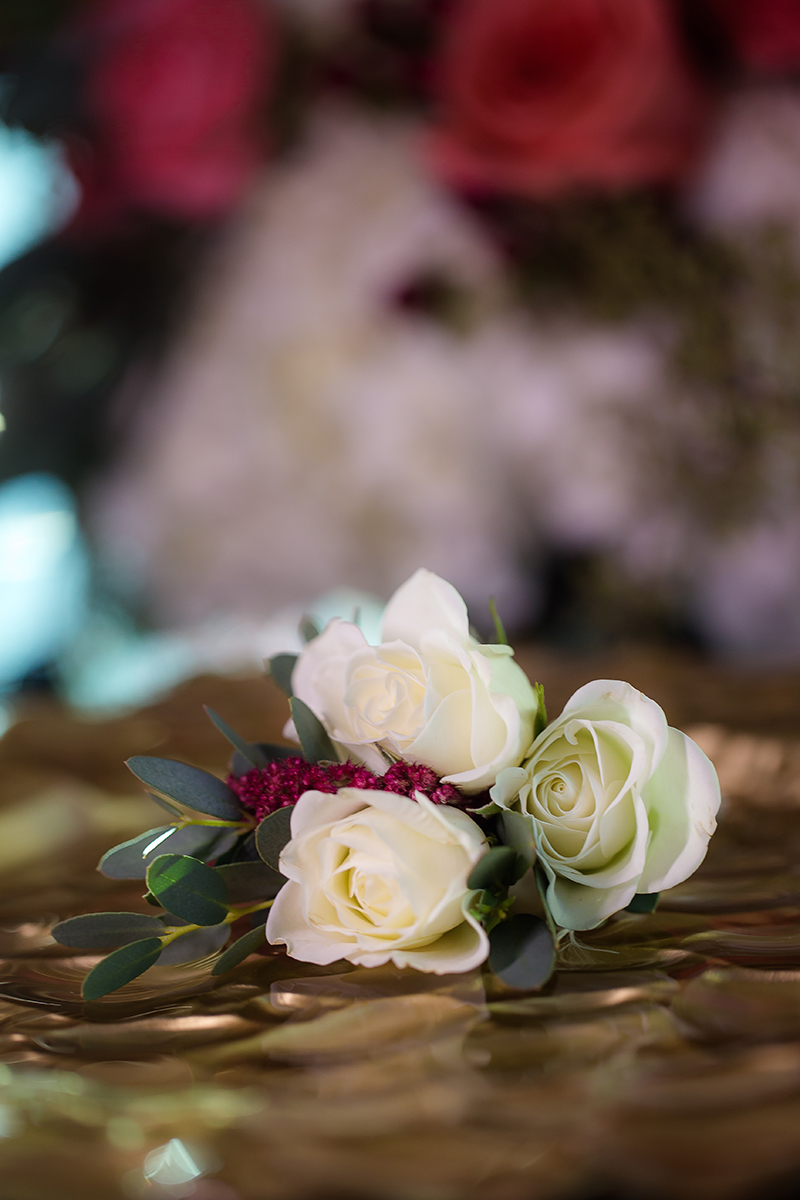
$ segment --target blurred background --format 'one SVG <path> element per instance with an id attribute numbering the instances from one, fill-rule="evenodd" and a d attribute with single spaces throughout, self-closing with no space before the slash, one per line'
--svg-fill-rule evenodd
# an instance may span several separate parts
<path id="1" fill-rule="evenodd" d="M 0 703 L 43 689 L 89 711 L 139 704 L 200 671 L 230 671 L 296 646 L 299 615 L 350 615 L 356 605 L 375 629 L 382 600 L 419 565 L 438 571 L 463 592 L 478 630 L 489 631 L 488 597 L 493 596 L 513 635 L 562 654 L 586 655 L 631 642 L 757 668 L 798 666 L 800 652 L 800 0 L 3 0 L 0 44 Z"/>

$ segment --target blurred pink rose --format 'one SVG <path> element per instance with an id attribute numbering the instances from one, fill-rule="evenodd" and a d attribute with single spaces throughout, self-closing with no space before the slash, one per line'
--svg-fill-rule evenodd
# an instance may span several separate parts
<path id="1" fill-rule="evenodd" d="M 265 153 L 264 137 L 258 127 L 258 110 L 269 90 L 273 70 L 274 33 L 267 9 L 259 0 L 101 0 L 90 8 L 79 32 L 91 51 L 84 104 L 91 127 L 89 140 L 72 155 L 86 195 L 83 209 L 106 215 L 125 208 L 139 208 L 180 219 L 206 219 L 222 215 L 237 202 Z"/>
<path id="2" fill-rule="evenodd" d="M 706 101 L 683 53 L 667 2 L 655 0 L 457 0 L 447 20 L 435 76 L 441 107 L 441 122 L 430 135 L 429 148 L 435 169 L 449 182 L 466 188 L 546 196 L 577 186 L 614 190 L 644 183 L 671 181 L 682 176 L 692 164 L 704 126 Z"/>
<path id="3" fill-rule="evenodd" d="M 745 64 L 758 70 L 770 72 L 790 70 L 800 67 L 800 0 L 712 0 L 714 9 L 730 36 L 735 50 Z"/>

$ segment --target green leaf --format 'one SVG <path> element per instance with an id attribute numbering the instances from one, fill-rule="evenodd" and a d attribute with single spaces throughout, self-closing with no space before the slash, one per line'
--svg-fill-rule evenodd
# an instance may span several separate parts
<path id="1" fill-rule="evenodd" d="M 496 894 L 502 894 L 523 876 L 528 868 L 525 858 L 509 846 L 501 845 L 488 850 L 472 869 L 467 881 L 467 887 L 476 890 L 488 890 Z"/>
<path id="2" fill-rule="evenodd" d="M 179 761 L 145 756 L 135 756 L 127 760 L 127 765 L 134 775 L 150 788 L 187 807 L 219 819 L 235 821 L 242 819 L 242 808 L 234 792 L 221 780 L 208 772 Z"/>
<path id="3" fill-rule="evenodd" d="M 262 860 L 276 872 L 279 872 L 279 856 L 285 846 L 291 838 L 290 822 L 294 806 L 283 806 L 265 817 L 258 826 L 255 834 L 257 850 Z"/>
<path id="4" fill-rule="evenodd" d="M 125 945 L 148 936 L 159 936 L 164 932 L 158 917 L 143 914 L 120 912 L 99 912 L 80 915 L 65 920 L 52 927 L 52 936 L 61 945 L 82 948 L 99 948 Z"/>
<path id="5" fill-rule="evenodd" d="M 305 613 L 299 622 L 299 632 L 303 641 L 307 643 L 319 636 L 320 631 L 313 619 Z"/>
<path id="6" fill-rule="evenodd" d="M 284 654 L 273 655 L 267 662 L 268 672 L 282 691 L 289 697 L 293 695 L 291 678 L 295 665 L 299 656 L 295 654 Z"/>
<path id="7" fill-rule="evenodd" d="M 498 825 L 500 836 L 504 845 L 511 848 L 525 860 L 527 870 L 533 865 L 536 855 L 532 823 L 527 817 L 520 813 L 511 811 L 503 811 L 498 821 Z"/>
<path id="8" fill-rule="evenodd" d="M 224 920 L 228 912 L 227 892 L 224 881 L 212 868 L 192 857 L 173 854 L 166 854 L 158 857 L 147 870 L 147 884 L 150 891 L 157 896 L 164 908 L 190 923 L 206 926 L 216 925 Z"/>
<path id="9" fill-rule="evenodd" d="M 164 798 L 152 792 L 148 792 L 148 797 L 160 807 L 170 814 L 173 819 L 184 819 L 184 813 L 181 809 Z"/>
<path id="10" fill-rule="evenodd" d="M 165 825 L 148 831 L 109 850 L 100 860 L 98 868 L 106 877 L 120 879 L 144 879 L 149 865 L 160 855 L 168 851 L 203 859 L 218 858 L 234 845 L 240 834 L 235 830 L 218 827 L 190 824 L 180 829 L 173 825 Z"/>
<path id="11" fill-rule="evenodd" d="M 216 976 L 231 970 L 242 962 L 252 953 L 265 943 L 264 925 L 259 925 L 244 935 L 230 946 L 225 951 L 216 962 L 212 969 L 211 974 Z"/>
<path id="12" fill-rule="evenodd" d="M 229 903 L 234 905 L 250 903 L 273 898 L 286 881 L 284 876 L 261 860 L 226 864 L 215 868 L 216 873 L 223 878 L 227 889 Z"/>
<path id="13" fill-rule="evenodd" d="M 489 963 L 490 969 L 508 986 L 521 990 L 535 989 L 542 986 L 550 977 L 554 969 L 556 957 L 556 945 L 547 924 L 537 916 L 521 912 L 498 924 L 489 935 L 490 944 Z"/>
<path id="14" fill-rule="evenodd" d="M 301 746 L 303 755 L 308 762 L 332 761 L 337 763 L 338 757 L 330 737 L 319 719 L 305 703 L 295 696 L 290 701 L 291 714 Z"/>
<path id="15" fill-rule="evenodd" d="M 494 598 L 490 597 L 488 604 L 489 610 L 494 624 L 495 634 L 495 644 L 505 645 L 509 645 L 508 638 L 504 626 L 497 609 L 496 603 Z"/>
<path id="16" fill-rule="evenodd" d="M 230 936 L 230 924 L 222 923 L 214 926 L 206 926 L 178 937 L 163 948 L 159 961 L 160 965 L 177 965 L 205 958 L 219 951 Z M 166 914 L 161 920 L 165 926 L 178 926 L 189 922 L 183 922 L 172 914 Z"/>
<path id="17" fill-rule="evenodd" d="M 547 713 L 545 701 L 544 688 L 542 684 L 537 682 L 533 688 L 537 703 L 536 713 L 534 717 L 533 736 L 534 740 L 542 733 L 547 726 Z"/>
<path id="18" fill-rule="evenodd" d="M 656 910 L 660 897 L 660 892 L 647 894 L 643 893 L 634 895 L 630 903 L 626 906 L 625 911 L 633 913 L 646 914 L 652 913 Z"/>
<path id="19" fill-rule="evenodd" d="M 478 808 L 467 808 L 467 812 L 471 815 L 475 815 L 484 817 L 488 817 L 496 815 L 504 811 L 497 805 L 492 801 Z"/>
<path id="20" fill-rule="evenodd" d="M 295 747 L 287 747 L 264 743 L 254 743 L 253 747 L 259 751 L 268 764 L 274 761 L 283 760 L 294 757 L 298 757 L 300 751 Z M 230 766 L 231 773 L 238 777 L 253 769 L 252 762 L 245 758 L 237 751 L 233 755 Z"/>
<path id="21" fill-rule="evenodd" d="M 249 743 L 244 739 L 213 710 L 209 706 L 203 705 L 206 714 L 218 730 L 229 742 L 234 748 L 249 764 L 251 768 L 258 768 L 266 766 L 269 761 L 263 753 L 257 744 Z"/>
<path id="22" fill-rule="evenodd" d="M 163 943 L 157 938 L 152 937 L 134 942 L 115 951 L 99 962 L 83 981 L 82 994 L 85 1001 L 93 1001 L 120 988 L 143 973 L 157 961 L 161 953 Z"/>

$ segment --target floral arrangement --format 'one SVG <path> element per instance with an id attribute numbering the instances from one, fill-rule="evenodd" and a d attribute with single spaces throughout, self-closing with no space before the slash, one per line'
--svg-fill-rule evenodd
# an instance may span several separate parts
<path id="1" fill-rule="evenodd" d="M 538 988 L 550 978 L 562 937 L 597 926 L 621 910 L 653 911 L 660 891 L 686 879 L 701 864 L 714 828 L 721 795 L 715 769 L 697 745 L 668 724 L 660 707 L 626 683 L 599 679 L 578 689 L 557 719 L 548 724 L 542 687 L 530 683 L 514 658 L 495 608 L 496 641 L 482 645 L 471 632 L 465 604 L 451 584 L 422 569 L 397 590 L 384 612 L 380 644 L 370 646 L 356 621 L 332 620 L 321 633 L 306 621 L 302 653 L 272 657 L 268 670 L 290 697 L 290 734 L 303 751 L 243 741 L 215 712 L 208 715 L 235 748 L 227 781 L 185 763 L 137 756 L 127 764 L 171 818 L 169 822 L 107 852 L 98 868 L 108 877 L 146 880 L 146 899 L 162 913 L 92 913 L 63 920 L 52 933 L 61 944 L 91 949 L 117 947 L 86 976 L 82 994 L 92 1001 L 122 986 L 153 965 L 215 956 L 212 974 L 228 971 L 265 943 L 284 946 L 291 957 L 320 965 L 342 960 L 366 967 L 392 964 L 438 974 L 465 972 L 485 964 L 512 988 Z M 539 912 L 528 911 L 517 885 L 530 871 L 540 891 Z"/>

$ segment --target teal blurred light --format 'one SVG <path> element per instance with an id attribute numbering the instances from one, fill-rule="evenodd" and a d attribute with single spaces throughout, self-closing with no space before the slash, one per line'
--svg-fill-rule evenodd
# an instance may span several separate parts
<path id="1" fill-rule="evenodd" d="M 0 485 L 0 690 L 9 688 L 29 672 L 49 662 L 63 652 L 83 624 L 87 611 L 89 584 L 89 559 L 80 534 L 74 498 L 68 488 L 52 475 L 37 473 L 21 476 Z"/>
<path id="2" fill-rule="evenodd" d="M 0 122 L 0 269 L 42 239 L 62 227 L 76 209 L 79 193 L 78 186 L 66 163 L 62 150 L 56 142 L 39 140 L 23 129 L 8 127 Z"/>

